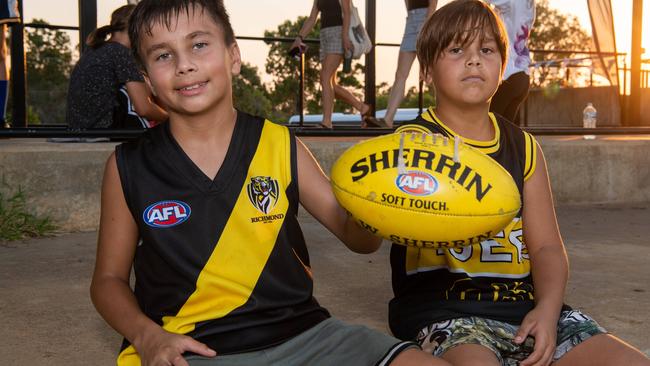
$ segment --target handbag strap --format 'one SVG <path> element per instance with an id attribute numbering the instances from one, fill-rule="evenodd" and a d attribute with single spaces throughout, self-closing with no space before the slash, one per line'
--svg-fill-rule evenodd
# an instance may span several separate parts
<path id="1" fill-rule="evenodd" d="M 353 2 L 353 0 L 350 0 L 350 10 L 349 14 L 350 18 L 350 22 L 349 23 L 351 28 L 358 25 L 363 25 L 363 23 L 361 19 L 358 14 L 358 12 Z M 343 7 L 342 0 L 338 0 L 340 5 L 342 11 Z"/>

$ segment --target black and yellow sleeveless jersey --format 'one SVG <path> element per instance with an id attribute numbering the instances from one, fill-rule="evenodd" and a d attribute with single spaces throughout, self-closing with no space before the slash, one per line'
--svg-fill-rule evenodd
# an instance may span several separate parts
<path id="1" fill-rule="evenodd" d="M 508 322 L 519 323 L 534 304 L 532 280 L 528 252 L 523 240 L 521 209 L 510 224 L 493 238 L 474 245 L 456 249 L 421 249 L 393 244 L 391 251 L 392 278 L 394 297 L 389 306 L 389 323 L 394 335 L 404 339 L 413 339 L 421 328 L 435 322 L 471 315 L 480 316 Z M 524 182 L 533 174 L 536 164 L 536 142 L 532 136 L 501 117 L 489 114 L 496 134 L 492 141 L 479 141 L 463 138 L 463 142 L 481 150 L 502 165 L 513 177 L 523 201 Z M 438 119 L 431 107 L 415 120 L 401 126 L 396 132 L 411 131 L 441 134 L 448 137 L 456 136 L 455 132 Z"/>
<path id="2" fill-rule="evenodd" d="M 239 112 L 224 162 L 215 178 L 211 180 L 191 161 L 174 139 L 165 123 L 148 131 L 136 141 L 120 145 L 116 150 L 117 165 L 126 201 L 138 227 L 141 240 L 136 249 L 134 263 L 136 299 L 144 313 L 168 331 L 188 335 L 206 344 L 220 354 L 236 353 L 266 348 L 285 341 L 329 317 L 328 312 L 318 304 L 312 295 L 313 286 L 307 249 L 297 220 L 298 198 L 297 165 L 295 138 L 288 128 Z M 118 365 L 139 365 L 140 361 L 133 347 L 125 341 L 118 359 Z"/>

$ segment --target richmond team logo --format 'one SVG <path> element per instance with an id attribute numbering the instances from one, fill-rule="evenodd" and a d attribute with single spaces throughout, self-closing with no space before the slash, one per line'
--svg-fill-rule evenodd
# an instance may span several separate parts
<path id="1" fill-rule="evenodd" d="M 269 214 L 270 212 L 275 206 L 279 198 L 279 192 L 277 180 L 271 178 L 271 177 L 258 176 L 256 177 L 252 177 L 250 182 L 247 187 L 248 196 L 251 203 L 260 211 L 265 214 Z"/>
<path id="2" fill-rule="evenodd" d="M 396 186 L 402 191 L 408 194 L 418 196 L 427 196 L 435 193 L 438 188 L 438 182 L 431 174 L 419 171 L 410 171 L 403 174 L 399 174 L 395 182 Z"/>
<path id="3" fill-rule="evenodd" d="M 146 208 L 143 214 L 143 220 L 148 225 L 155 228 L 164 228 L 176 226 L 186 221 L 190 217 L 191 209 L 189 205 L 180 201 L 170 200 L 168 201 L 161 201 L 153 204 Z"/>

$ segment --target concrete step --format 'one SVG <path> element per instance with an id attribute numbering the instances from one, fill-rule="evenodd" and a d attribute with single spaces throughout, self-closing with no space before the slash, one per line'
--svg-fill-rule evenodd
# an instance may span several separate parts
<path id="1" fill-rule="evenodd" d="M 100 189 L 105 161 L 114 148 L 116 143 L 51 143 L 38 139 L 0 139 L 0 179 L 14 188 L 21 187 L 28 197 L 30 206 L 39 214 L 48 214 L 64 231 L 95 230 L 99 222 Z M 579 136 L 539 136 L 538 140 L 545 153 L 555 200 L 558 205 L 575 204 L 627 204 L 650 203 L 650 136 L 646 135 L 630 136 L 599 136 L 593 140 L 586 140 Z M 335 160 L 345 149 L 362 139 L 357 137 L 306 137 L 302 139 L 312 151 L 327 173 Z M 7 189 L 0 184 L 0 189 Z"/>
<path id="2" fill-rule="evenodd" d="M 0 307 L 3 323 L 0 346 L 0 365 L 52 366 L 113 365 L 122 338 L 104 322 L 92 306 L 88 290 L 94 262 L 97 233 L 93 231 L 25 241 L 0 244 Z M 650 207 L 638 205 L 619 206 L 566 206 L 558 208 L 558 218 L 571 263 L 566 302 L 590 315 L 615 335 L 650 355 L 650 313 L 646 310 L 650 300 L 650 289 L 647 262 L 650 252 L 648 243 Z M 335 316 L 351 323 L 362 324 L 387 333 L 387 303 L 392 295 L 390 284 L 389 246 L 385 244 L 377 253 L 366 255 L 354 254 L 318 223 L 302 211 L 300 220 L 309 249 L 315 284 L 315 297 Z"/>

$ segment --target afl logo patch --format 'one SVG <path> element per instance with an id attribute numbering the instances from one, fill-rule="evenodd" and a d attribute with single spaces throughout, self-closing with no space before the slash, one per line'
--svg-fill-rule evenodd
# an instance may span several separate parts
<path id="1" fill-rule="evenodd" d="M 419 171 L 410 171 L 406 173 L 398 175 L 395 183 L 400 190 L 408 194 L 418 196 L 427 196 L 435 193 L 438 188 L 438 182 L 433 176 L 428 173 Z"/>
<path id="2" fill-rule="evenodd" d="M 191 209 L 189 205 L 180 201 L 170 200 L 168 201 L 161 201 L 153 204 L 146 208 L 143 214 L 143 220 L 148 225 L 155 228 L 164 228 L 176 226 L 186 221 L 190 217 Z"/>
<path id="3" fill-rule="evenodd" d="M 249 199 L 253 206 L 261 212 L 265 214 L 269 214 L 275 206 L 279 198 L 279 192 L 277 180 L 271 178 L 271 177 L 258 176 L 251 178 L 251 182 L 247 186 L 247 190 Z"/>

